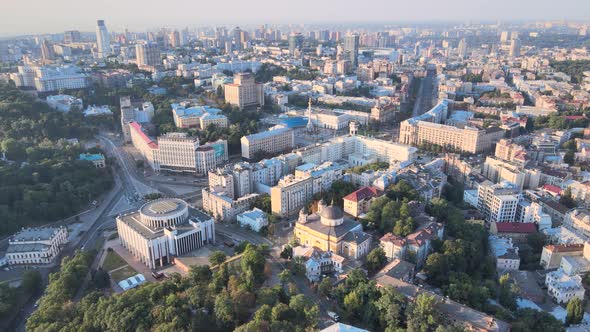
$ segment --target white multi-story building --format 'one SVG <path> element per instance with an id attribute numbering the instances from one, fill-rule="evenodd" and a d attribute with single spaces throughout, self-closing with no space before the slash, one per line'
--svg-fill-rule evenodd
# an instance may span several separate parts
<path id="1" fill-rule="evenodd" d="M 82 89 L 90 86 L 90 81 L 88 75 L 79 72 L 78 68 L 74 66 L 26 66 L 18 66 L 18 73 L 13 73 L 9 76 L 15 83 L 16 87 L 33 87 L 39 92 L 45 92 L 56 91 L 64 89 Z"/>
<path id="2" fill-rule="evenodd" d="M 133 122 L 142 123 L 150 123 L 155 111 L 152 102 L 145 102 L 138 104 L 132 103 L 130 97 L 126 96 L 120 98 L 121 114 L 121 123 L 123 135 L 126 142 L 131 142 L 131 137 L 129 123 Z"/>
<path id="3" fill-rule="evenodd" d="M 492 222 L 515 222 L 518 205 L 521 196 L 520 191 L 509 183 L 494 184 L 489 181 L 485 181 L 478 187 L 478 197 L 477 206 L 479 210 L 484 216 L 487 221 Z"/>
<path id="4" fill-rule="evenodd" d="M 575 234 L 580 237 L 585 241 L 590 241 L 590 211 L 583 209 L 574 209 L 566 214 L 563 222 L 563 226 Z"/>
<path id="5" fill-rule="evenodd" d="M 548 288 L 548 293 L 558 304 L 565 304 L 575 298 L 582 300 L 584 299 L 585 290 L 582 284 L 582 280 L 579 275 L 569 276 L 561 269 L 558 270 L 547 273 L 545 283 Z"/>
<path id="6" fill-rule="evenodd" d="M 239 213 L 249 210 L 254 201 L 259 195 L 255 193 L 248 194 L 235 199 L 230 198 L 225 191 L 217 189 L 202 188 L 202 195 L 203 209 L 213 215 L 217 219 L 225 221 L 234 221 Z"/>
<path id="7" fill-rule="evenodd" d="M 100 106 L 96 105 L 89 105 L 86 110 L 82 111 L 85 117 L 101 116 L 112 116 L 113 114 L 108 105 L 104 105 Z"/>
<path id="8" fill-rule="evenodd" d="M 202 131 L 212 124 L 220 128 L 224 128 L 228 127 L 228 120 L 225 115 L 221 114 L 221 110 L 207 106 L 197 106 L 187 107 L 181 103 L 182 104 L 172 104 L 172 112 L 175 125 L 179 128 L 184 128 L 199 127 Z"/>
<path id="9" fill-rule="evenodd" d="M 255 207 L 254 209 L 241 213 L 237 215 L 237 220 L 239 224 L 243 227 L 248 227 L 254 231 L 259 232 L 263 227 L 268 226 L 269 221 L 265 213 L 261 210 Z"/>
<path id="10" fill-rule="evenodd" d="M 54 95 L 52 96 L 48 96 L 46 99 L 47 104 L 51 107 L 61 112 L 68 112 L 72 110 L 72 109 L 81 110 L 83 109 L 83 103 L 82 99 L 78 98 L 68 95 Z"/>
<path id="11" fill-rule="evenodd" d="M 121 243 L 130 253 L 151 269 L 170 264 L 174 257 L 180 256 L 201 247 L 206 244 L 215 243 L 215 228 L 213 218 L 201 211 L 190 207 L 185 201 L 174 198 L 167 198 L 153 201 L 145 204 L 138 211 L 120 216 L 116 218 L 117 229 Z"/>
<path id="12" fill-rule="evenodd" d="M 277 185 L 271 188 L 271 203 L 272 213 L 281 216 L 285 216 L 292 215 L 300 211 L 308 202 L 313 196 L 313 177 L 298 178 L 293 175 L 288 175 L 280 180 Z"/>
<path id="13" fill-rule="evenodd" d="M 255 158 L 257 153 L 264 153 L 273 154 L 280 153 L 293 148 L 295 143 L 294 134 L 294 130 L 287 128 L 280 128 L 241 137 L 241 145 L 242 157 L 249 160 Z"/>
<path id="14" fill-rule="evenodd" d="M 9 245 L 6 254 L 6 259 L 9 265 L 24 265 L 47 264 L 51 263 L 61 250 L 61 247 L 68 242 L 68 233 L 66 227 L 40 227 L 34 228 L 24 229 L 9 239 Z"/>

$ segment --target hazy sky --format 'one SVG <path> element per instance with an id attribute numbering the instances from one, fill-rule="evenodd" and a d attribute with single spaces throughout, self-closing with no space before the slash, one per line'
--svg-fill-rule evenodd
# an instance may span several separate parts
<path id="1" fill-rule="evenodd" d="M 241 23 L 308 23 L 352 21 L 363 22 L 377 21 L 382 22 L 421 21 L 514 20 L 549 19 L 590 20 L 590 0 L 323 0 L 156 0 L 0 0 L 0 36 L 35 33 L 56 32 L 72 29 L 84 31 L 93 31 L 96 19 L 104 19 L 110 30 L 121 30 L 126 27 L 133 30 L 162 26 L 175 27 L 192 26 L 204 24 L 224 24 L 229 26 Z"/>

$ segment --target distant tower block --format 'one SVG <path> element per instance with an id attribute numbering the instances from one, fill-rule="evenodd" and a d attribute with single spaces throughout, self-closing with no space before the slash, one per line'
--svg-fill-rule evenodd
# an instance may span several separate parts
<path id="1" fill-rule="evenodd" d="M 358 131 L 359 124 L 355 121 L 351 121 L 349 124 L 349 132 L 351 136 L 353 136 L 357 135 Z"/>

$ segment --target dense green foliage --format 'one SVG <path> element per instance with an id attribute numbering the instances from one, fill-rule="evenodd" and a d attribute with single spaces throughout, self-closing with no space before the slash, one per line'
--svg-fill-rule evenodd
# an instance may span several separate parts
<path id="1" fill-rule="evenodd" d="M 406 201 L 393 200 L 387 196 L 383 196 L 378 198 L 372 203 L 366 216 L 362 221 L 363 225 L 368 229 L 375 229 L 381 234 L 392 232 L 394 234 L 400 236 L 406 236 L 414 231 L 414 221 L 410 214 L 410 209 Z"/>
<path id="2" fill-rule="evenodd" d="M 27 330 L 34 331 L 228 331 L 236 329 L 240 331 L 303 331 L 315 328 L 319 312 L 318 306 L 302 295 L 289 296 L 280 285 L 270 288 L 259 288 L 265 277 L 263 272 L 265 263 L 263 255 L 264 248 L 248 244 L 244 250 L 241 264 L 231 267 L 224 263 L 213 272 L 206 266 L 193 266 L 186 278 L 174 273 L 170 279 L 161 282 L 149 283 L 117 295 L 106 297 L 97 292 L 87 295 L 78 303 L 69 302 L 87 268 L 83 254 L 79 254 L 74 258 L 65 262 L 61 272 L 53 278 L 47 293 L 42 299 L 39 309 L 32 315 L 27 324 Z M 62 288 L 64 294 L 59 297 L 54 293 L 57 288 Z"/>
<path id="3" fill-rule="evenodd" d="M 75 111 L 63 113 L 52 110 L 44 103 L 38 102 L 34 98 L 7 85 L 0 85 L 0 148 L 9 161 L 0 161 L 0 221 L 0 235 L 11 233 L 25 226 L 46 223 L 70 216 L 112 186 L 112 179 L 108 168 L 96 169 L 91 162 L 78 160 L 79 154 L 84 152 L 79 145 L 67 143 L 66 138 L 91 138 L 95 130 L 86 124 L 81 113 Z"/>
<path id="4" fill-rule="evenodd" d="M 567 305 L 567 309 L 566 324 L 569 325 L 574 324 L 578 324 L 582 321 L 584 314 L 584 306 L 582 301 L 578 298 L 573 298 L 573 299 L 569 301 Z"/>
<path id="5" fill-rule="evenodd" d="M 556 71 L 563 72 L 571 76 L 573 83 L 581 83 L 583 79 L 583 71 L 590 71 L 590 60 L 566 60 L 564 61 L 556 61 L 551 63 L 551 65 Z"/>

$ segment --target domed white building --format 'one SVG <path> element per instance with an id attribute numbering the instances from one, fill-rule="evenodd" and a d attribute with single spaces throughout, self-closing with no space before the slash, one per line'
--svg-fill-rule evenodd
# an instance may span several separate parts
<path id="1" fill-rule="evenodd" d="M 317 213 L 309 214 L 303 208 L 300 212 L 299 218 L 295 226 L 294 235 L 300 245 L 308 247 L 315 247 L 321 250 L 335 253 L 349 259 L 357 259 L 363 257 L 369 252 L 371 240 L 370 236 L 362 231 L 362 225 L 351 218 L 345 216 L 341 208 L 332 204 L 328 206 L 321 200 L 318 205 L 318 209 Z"/>
<path id="2" fill-rule="evenodd" d="M 120 240 L 122 245 L 147 266 L 153 269 L 171 263 L 173 257 L 183 255 L 208 243 L 214 243 L 215 239 L 214 226 L 214 221 L 212 217 L 205 213 L 189 206 L 185 201 L 175 198 L 165 198 L 149 202 L 142 206 L 138 211 L 117 217 L 116 222 Z"/>

